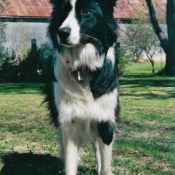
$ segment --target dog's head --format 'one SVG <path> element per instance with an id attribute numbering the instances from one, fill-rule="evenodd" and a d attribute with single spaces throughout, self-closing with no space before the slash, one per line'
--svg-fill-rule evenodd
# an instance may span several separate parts
<path id="1" fill-rule="evenodd" d="M 113 17 L 113 9 L 116 0 L 51 0 L 53 7 L 52 15 L 48 33 L 51 38 L 56 49 L 58 49 L 62 46 L 69 47 L 73 47 L 80 44 L 84 44 L 91 43 L 98 47 L 99 45 L 106 49 L 110 46 L 115 42 L 117 37 L 116 30 L 116 23 Z"/>

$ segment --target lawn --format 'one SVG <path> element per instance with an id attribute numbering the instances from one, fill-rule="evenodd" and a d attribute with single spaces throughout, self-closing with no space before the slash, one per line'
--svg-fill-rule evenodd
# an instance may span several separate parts
<path id="1" fill-rule="evenodd" d="M 115 175 L 175 175 L 175 77 L 160 77 L 151 75 L 151 67 L 149 63 L 140 63 L 138 64 L 127 65 L 124 77 L 120 81 L 120 98 L 121 110 L 120 121 L 117 125 L 113 151 L 113 160 L 112 164 Z M 40 93 L 42 84 L 25 84 L 0 84 L 0 175 L 58 175 L 62 167 L 62 163 L 59 158 L 58 153 L 59 146 L 58 143 L 57 132 L 51 124 L 48 115 L 45 105 L 40 105 L 45 97 Z M 90 144 L 87 143 L 82 146 L 82 159 L 80 163 L 78 175 L 97 175 L 93 150 Z M 157 63 L 156 71 L 160 69 L 161 65 Z"/>

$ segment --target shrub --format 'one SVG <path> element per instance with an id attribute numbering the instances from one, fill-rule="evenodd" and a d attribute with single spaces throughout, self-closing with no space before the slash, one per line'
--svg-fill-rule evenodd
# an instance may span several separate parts
<path id="1" fill-rule="evenodd" d="M 115 47 L 116 53 L 116 60 L 117 72 L 119 77 L 123 77 L 123 76 L 125 69 L 126 65 L 128 64 L 129 60 L 125 55 L 125 53 L 122 47 L 119 47 L 119 45 Z"/>
<path id="2" fill-rule="evenodd" d="M 12 57 L 8 58 L 6 57 L 4 61 L 1 64 L 1 77 L 0 82 L 24 82 L 37 83 L 41 83 L 43 82 L 45 78 L 45 73 L 43 72 L 46 72 L 48 61 L 52 54 L 52 46 L 47 43 L 46 43 L 42 45 L 37 49 L 30 49 L 28 52 L 26 57 L 22 59 L 20 56 L 13 58 Z"/>

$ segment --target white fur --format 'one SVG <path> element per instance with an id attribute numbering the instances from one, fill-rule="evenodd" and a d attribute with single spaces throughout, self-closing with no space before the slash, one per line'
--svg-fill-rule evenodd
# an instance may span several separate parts
<path id="1" fill-rule="evenodd" d="M 105 94 L 98 99 L 94 99 L 89 87 L 90 80 L 88 76 L 84 82 L 78 82 L 72 75 L 72 71 L 76 70 L 77 67 L 85 65 L 89 66 L 93 71 L 97 67 L 101 67 L 102 65 L 103 59 L 96 55 L 95 49 L 89 44 L 83 48 L 79 49 L 79 47 L 71 48 L 67 48 L 63 55 L 60 54 L 58 55 L 60 59 L 57 59 L 55 63 L 55 75 L 58 82 L 55 83 L 55 95 L 60 117 L 60 122 L 63 123 L 70 120 L 71 122 L 72 118 L 76 118 L 100 121 L 105 121 L 109 120 L 110 121 L 115 122 L 114 111 L 116 105 L 117 89 L 114 89 L 111 93 Z M 92 48 L 92 51 L 89 57 L 85 55 L 89 55 L 89 49 L 86 48 L 88 47 Z M 110 51 L 107 57 L 112 60 Z M 70 63 L 66 63 L 68 59 Z"/>
<path id="2" fill-rule="evenodd" d="M 94 146 L 98 169 L 98 175 L 112 175 L 111 169 L 112 149 L 112 143 L 109 145 L 104 144 L 102 140 L 98 136 L 97 126 L 97 122 L 93 121 L 87 121 L 76 119 L 72 122 L 74 123 L 68 122 L 62 123 L 62 127 L 61 134 L 63 138 L 63 145 L 64 151 L 65 157 L 64 155 L 65 167 L 65 174 L 68 175 L 76 175 L 78 165 L 79 149 L 84 140 L 89 139 L 91 140 Z"/>
<path id="3" fill-rule="evenodd" d="M 95 47 L 91 44 L 88 44 L 84 45 L 79 45 L 75 47 L 66 48 L 63 52 L 64 53 L 57 53 L 57 55 L 60 60 L 62 65 L 65 69 L 69 69 L 72 71 L 77 70 L 78 67 L 82 67 L 87 66 L 91 71 L 96 70 L 96 68 L 98 68 L 102 67 L 104 60 L 104 55 L 100 56 L 98 52 Z M 59 62 L 58 64 L 60 64 Z"/>
<path id="4" fill-rule="evenodd" d="M 68 39 L 69 40 L 68 43 L 74 45 L 78 44 L 80 39 L 80 28 L 77 20 L 75 14 L 75 6 L 76 0 L 71 0 L 70 2 L 72 6 L 72 7 L 71 11 L 70 11 L 68 16 L 60 27 L 60 28 L 65 27 L 67 27 L 71 29 L 71 31 L 70 35 Z"/>
<path id="5" fill-rule="evenodd" d="M 107 57 L 110 61 L 111 60 L 113 66 L 115 66 L 115 51 L 114 47 L 115 49 L 115 44 L 111 47 L 110 47 L 107 53 Z"/>
<path id="6" fill-rule="evenodd" d="M 114 111 L 116 105 L 116 101 L 117 93 L 116 89 L 112 92 L 108 94 L 106 94 L 99 98 L 95 100 L 89 90 L 89 87 L 85 87 L 85 89 L 79 85 L 75 84 L 75 82 L 71 82 L 73 83 L 72 88 L 69 84 L 66 88 L 66 84 L 63 88 L 65 88 L 58 91 L 60 91 L 57 95 L 56 97 L 59 108 L 60 122 L 62 123 L 66 122 L 70 122 L 72 119 L 77 118 L 88 120 L 103 121 L 110 121 L 115 122 Z M 54 87 L 58 86 L 56 82 Z"/>
<path id="7" fill-rule="evenodd" d="M 117 104 L 116 98 L 118 94 L 117 88 L 111 92 L 102 96 L 97 99 L 94 99 L 90 89 L 90 78 L 87 72 L 85 76 L 85 80 L 83 82 L 79 82 L 77 78 L 72 75 L 72 71 L 76 70 L 79 67 L 87 66 L 91 70 L 102 67 L 104 59 L 104 55 L 100 57 L 96 50 L 91 44 L 88 44 L 84 46 L 78 46 L 71 48 L 67 48 L 61 53 L 57 53 L 57 58 L 55 61 L 54 71 L 57 82 L 54 83 L 54 90 L 55 102 L 59 112 L 59 121 L 61 124 L 61 136 L 63 139 L 63 148 L 65 163 L 65 167 L 66 175 L 76 175 L 78 163 L 79 148 L 84 140 L 87 139 L 91 140 L 94 146 L 95 153 L 98 167 L 98 175 L 112 175 L 111 170 L 112 144 L 112 142 L 109 146 L 103 143 L 102 139 L 98 135 L 97 123 L 103 121 L 110 121 L 115 123 L 115 108 Z M 107 59 L 110 59 L 114 65 L 113 49 L 112 48 L 108 50 Z"/>
<path id="8" fill-rule="evenodd" d="M 63 47 L 63 51 L 57 53 L 57 57 L 54 64 L 54 72 L 57 82 L 54 82 L 54 91 L 55 103 L 59 112 L 60 133 L 62 140 L 61 147 L 65 162 L 65 175 L 76 175 L 78 163 L 79 149 L 83 141 L 87 139 L 91 140 L 94 146 L 98 169 L 98 175 L 112 175 L 111 170 L 112 146 L 112 142 L 110 145 L 104 144 L 98 133 L 98 123 L 102 121 L 109 121 L 115 124 L 115 108 L 117 105 L 117 99 L 116 99 L 118 91 L 115 89 L 111 92 L 103 95 L 95 100 L 90 88 L 90 84 L 91 78 L 90 73 L 86 70 L 94 71 L 98 68 L 100 68 L 103 66 L 105 55 L 99 55 L 99 54 L 95 47 L 91 44 L 82 45 L 79 43 L 80 39 L 80 28 L 77 20 L 75 14 L 75 6 L 76 0 L 72 0 L 70 1 L 72 8 L 67 17 L 60 27 L 68 27 L 72 30 L 68 39 L 70 44 L 74 45 L 74 47 Z M 107 58 L 111 61 L 114 67 L 115 60 L 114 53 L 114 49 L 112 46 L 107 53 Z M 78 71 L 79 68 L 83 69 L 83 73 Z M 81 78 L 84 81 L 80 82 Z M 84 68 L 88 68 L 87 70 Z"/>

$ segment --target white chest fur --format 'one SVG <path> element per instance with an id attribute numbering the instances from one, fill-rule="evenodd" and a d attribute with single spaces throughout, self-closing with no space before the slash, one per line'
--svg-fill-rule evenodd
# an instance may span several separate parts
<path id="1" fill-rule="evenodd" d="M 65 50 L 60 54 L 61 53 L 57 53 L 58 55 L 58 57 L 63 65 L 64 68 L 69 69 L 72 71 L 75 70 L 77 70 L 78 67 L 85 67 L 85 66 L 89 68 L 89 69 L 93 71 L 94 70 L 98 67 L 102 67 L 104 60 L 104 55 L 100 56 L 98 52 L 95 47 L 91 44 L 87 44 L 85 45 L 80 45 L 75 47 L 65 48 Z"/>
<path id="2" fill-rule="evenodd" d="M 71 48 L 62 54 L 58 54 L 58 58 L 56 59 L 54 73 L 55 71 L 55 76 L 58 82 L 54 82 L 54 88 L 55 102 L 59 112 L 59 118 L 61 123 L 68 121 L 72 121 L 72 119 L 77 118 L 88 120 L 102 121 L 106 121 L 108 120 L 114 122 L 115 118 L 114 116 L 115 112 L 115 109 L 117 101 L 116 99 L 117 95 L 117 89 L 115 89 L 111 92 L 102 96 L 97 99 L 94 99 L 90 89 L 90 76 L 88 72 L 85 72 L 85 76 L 83 82 L 78 81 L 78 76 L 77 79 L 73 76 L 72 72 L 76 70 L 80 67 L 87 67 L 92 71 L 98 68 L 102 67 L 104 60 L 104 56 L 100 56 L 94 47 L 90 43 L 84 47 Z"/>

